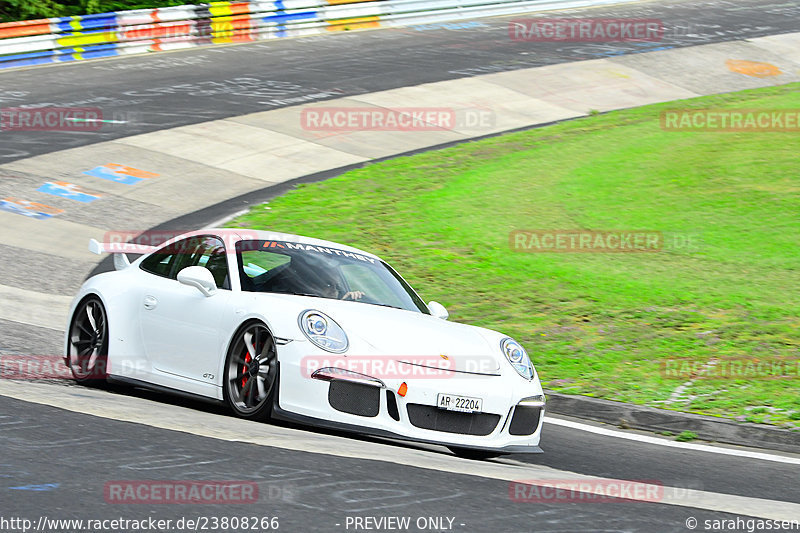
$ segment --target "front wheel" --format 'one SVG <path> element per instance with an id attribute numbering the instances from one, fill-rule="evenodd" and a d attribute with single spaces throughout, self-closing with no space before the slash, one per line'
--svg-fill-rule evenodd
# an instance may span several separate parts
<path id="1" fill-rule="evenodd" d="M 108 338 L 108 325 L 106 312 L 102 303 L 97 297 L 92 296 L 85 299 L 77 307 L 70 323 L 68 353 L 67 362 L 74 378 L 79 384 L 90 384 L 106 380 L 107 374 Z"/>
<path id="2" fill-rule="evenodd" d="M 274 339 L 265 325 L 259 322 L 252 322 L 242 327 L 235 335 L 226 359 L 224 375 L 224 394 L 227 402 L 237 416 L 247 419 L 268 419 L 271 413 L 274 396 L 277 388 L 277 354 Z"/>

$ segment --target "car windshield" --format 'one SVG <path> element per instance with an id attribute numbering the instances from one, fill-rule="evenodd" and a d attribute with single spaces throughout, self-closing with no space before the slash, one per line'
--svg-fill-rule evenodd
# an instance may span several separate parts
<path id="1" fill-rule="evenodd" d="M 361 254 L 334 248 L 282 241 L 246 240 L 237 243 L 236 248 L 242 291 L 288 294 L 354 301 L 430 314 L 425 304 L 411 288 L 394 270 L 381 260 Z"/>

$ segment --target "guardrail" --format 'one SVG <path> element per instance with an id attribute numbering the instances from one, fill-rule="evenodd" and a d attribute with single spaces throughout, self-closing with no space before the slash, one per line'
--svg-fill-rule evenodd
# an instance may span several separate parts
<path id="1" fill-rule="evenodd" d="M 90 15 L 5 23 L 0 24 L 0 69 L 178 49 L 214 44 L 246 42 L 319 33 L 446 22 L 470 18 L 627 2 L 633 0 L 283 0 L 267 1 L 255 0 L 243 2 L 223 2 L 115 12 Z"/>

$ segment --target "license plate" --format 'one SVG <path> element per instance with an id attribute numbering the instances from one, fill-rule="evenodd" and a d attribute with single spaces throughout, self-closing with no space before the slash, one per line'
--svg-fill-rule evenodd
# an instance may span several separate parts
<path id="1" fill-rule="evenodd" d="M 437 407 L 441 409 L 469 413 L 482 411 L 482 399 L 449 394 L 443 394 L 439 393 L 437 397 Z"/>

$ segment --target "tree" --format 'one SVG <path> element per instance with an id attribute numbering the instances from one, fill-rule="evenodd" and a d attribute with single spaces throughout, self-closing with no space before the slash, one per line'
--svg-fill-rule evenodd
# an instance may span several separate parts
<path id="1" fill-rule="evenodd" d="M 25 20 L 63 16 L 66 10 L 65 6 L 53 0 L 0 0 L 0 21 L 4 22 L 8 21 Z"/>
<path id="2" fill-rule="evenodd" d="M 197 0 L 59 0 L 0 0 L 0 22 L 4 22 L 99 13 L 136 9 L 172 6 L 203 3 Z"/>

